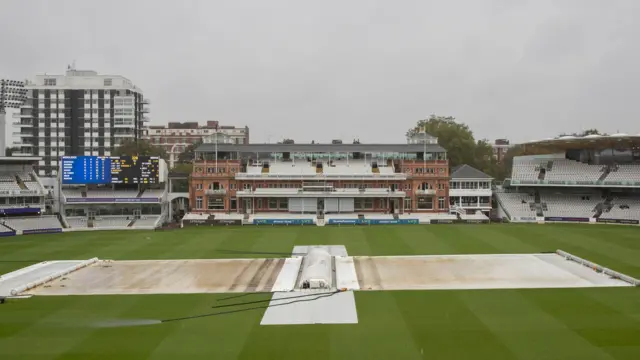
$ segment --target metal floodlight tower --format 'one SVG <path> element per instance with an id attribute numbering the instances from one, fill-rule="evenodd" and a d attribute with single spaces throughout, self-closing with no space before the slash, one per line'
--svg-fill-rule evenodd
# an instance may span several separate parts
<path id="1" fill-rule="evenodd" d="M 0 79 L 0 156 L 4 156 L 6 148 L 6 109 L 19 109 L 24 103 L 26 99 L 27 89 L 25 89 L 25 82 L 5 79 Z"/>

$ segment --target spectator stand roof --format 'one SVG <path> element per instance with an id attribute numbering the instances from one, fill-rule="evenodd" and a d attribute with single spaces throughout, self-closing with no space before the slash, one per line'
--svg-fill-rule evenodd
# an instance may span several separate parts
<path id="1" fill-rule="evenodd" d="M 610 135 L 588 135 L 583 137 L 571 136 L 563 136 L 555 138 L 551 138 L 542 140 L 534 140 L 522 143 L 517 145 L 524 148 L 526 153 L 546 152 L 553 151 L 562 151 L 580 149 L 600 150 L 609 149 L 640 149 L 640 134 L 636 135 L 630 135 L 622 133 L 618 133 Z"/>
<path id="2" fill-rule="evenodd" d="M 275 153 L 279 152 L 300 153 L 353 153 L 358 152 L 362 153 L 381 152 L 416 153 L 425 151 L 425 144 L 220 144 L 206 143 L 199 146 L 195 151 L 209 153 L 217 151 L 222 152 L 255 153 Z M 426 151 L 431 153 L 438 152 L 447 152 L 444 148 L 436 144 L 426 144 Z"/>
<path id="3" fill-rule="evenodd" d="M 38 163 L 42 158 L 41 157 L 33 156 L 2 156 L 4 157 L 0 157 L 0 164 L 9 165 L 34 165 Z"/>

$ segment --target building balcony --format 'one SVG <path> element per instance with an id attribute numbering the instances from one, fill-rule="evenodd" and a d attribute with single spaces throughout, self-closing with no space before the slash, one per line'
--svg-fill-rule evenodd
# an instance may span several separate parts
<path id="1" fill-rule="evenodd" d="M 33 125 L 31 121 L 26 121 L 22 120 L 24 121 L 16 121 L 12 122 L 12 125 L 18 127 L 32 127 Z"/>
<path id="2" fill-rule="evenodd" d="M 149 113 L 150 111 L 151 110 L 147 107 L 143 107 L 141 110 L 142 113 Z"/>
<path id="3" fill-rule="evenodd" d="M 490 189 L 449 189 L 449 196 L 452 197 L 473 197 L 480 196 L 485 197 L 492 196 L 492 190 Z"/>
<path id="4" fill-rule="evenodd" d="M 133 123 L 129 124 L 120 124 L 114 123 L 114 128 L 129 128 L 134 129 L 135 127 L 135 125 Z"/>
<path id="5" fill-rule="evenodd" d="M 147 116 L 143 116 L 142 119 L 143 122 L 150 122 L 150 118 Z"/>
<path id="6" fill-rule="evenodd" d="M 414 192 L 418 195 L 436 195 L 436 190 L 432 189 L 419 189 Z"/>
<path id="7" fill-rule="evenodd" d="M 324 191 L 306 191 L 301 188 L 259 188 L 253 190 L 249 189 L 245 190 L 239 190 L 235 193 L 237 197 L 296 197 L 319 198 L 404 198 L 407 194 L 403 191 L 395 191 L 385 188 L 368 188 L 364 189 L 344 188 L 338 188 L 328 189 Z"/>
<path id="8" fill-rule="evenodd" d="M 23 142 L 20 140 L 14 140 L 12 143 L 12 145 L 22 147 L 33 147 L 34 145 L 34 144 Z"/>
<path id="9" fill-rule="evenodd" d="M 26 151 L 14 151 L 12 154 L 12 156 L 33 156 L 34 154 L 32 152 Z"/>
<path id="10" fill-rule="evenodd" d="M 142 104 L 149 105 L 151 104 L 150 100 L 146 98 L 144 100 L 143 98 Z"/>
<path id="11" fill-rule="evenodd" d="M 205 191 L 205 195 L 217 195 L 224 196 L 226 193 L 226 189 L 206 189 Z"/>
<path id="12" fill-rule="evenodd" d="M 24 114 L 18 113 L 14 113 L 13 115 L 12 113 L 12 118 L 17 119 L 32 118 L 33 116 L 33 114 L 32 113 Z"/>
<path id="13" fill-rule="evenodd" d="M 237 180 L 311 180 L 315 181 L 336 180 L 345 180 L 368 181 L 390 180 L 397 181 L 406 180 L 407 176 L 403 173 L 385 174 L 328 174 L 324 173 L 302 174 L 286 174 L 264 173 L 236 173 L 235 178 Z"/>

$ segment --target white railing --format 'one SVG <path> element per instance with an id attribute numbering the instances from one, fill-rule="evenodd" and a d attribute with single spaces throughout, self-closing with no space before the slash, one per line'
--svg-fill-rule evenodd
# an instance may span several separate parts
<path id="1" fill-rule="evenodd" d="M 473 197 L 478 196 L 491 196 L 492 194 L 492 190 L 490 189 L 449 189 L 449 196 L 469 196 Z"/>
<path id="2" fill-rule="evenodd" d="M 618 279 L 626 282 L 634 286 L 640 286 L 640 280 L 627 275 L 604 267 L 600 265 L 579 257 L 571 254 L 562 250 L 558 249 L 556 253 L 561 256 L 568 260 L 576 262 L 595 271 L 602 273 L 615 279 Z"/>
<path id="3" fill-rule="evenodd" d="M 349 188 L 338 188 L 329 190 L 315 191 L 305 191 L 299 188 L 261 188 L 253 190 L 245 190 L 237 191 L 236 194 L 239 197 L 278 196 L 309 197 L 403 197 L 407 194 L 403 191 L 396 191 L 386 188 L 369 188 L 365 189 Z"/>
<path id="4" fill-rule="evenodd" d="M 22 195 L 43 196 L 44 192 L 43 191 L 33 190 L 0 190 L 0 196 L 17 196 Z"/>
<path id="5" fill-rule="evenodd" d="M 434 195 L 436 194 L 436 190 L 432 189 L 418 189 L 417 191 L 416 189 L 416 194 L 421 195 Z"/>
<path id="6" fill-rule="evenodd" d="M 406 180 L 407 175 L 403 173 L 385 174 L 381 174 L 373 173 L 369 175 L 353 174 L 354 175 L 328 174 L 323 173 L 317 174 L 291 174 L 255 173 L 237 173 L 235 177 L 236 180 L 257 180 L 261 179 L 280 180 L 312 180 L 321 181 L 326 179 L 339 180 Z"/>
<path id="7" fill-rule="evenodd" d="M 226 190 L 224 189 L 207 189 L 206 191 L 205 189 L 205 194 L 208 195 L 224 195 L 226 194 Z"/>

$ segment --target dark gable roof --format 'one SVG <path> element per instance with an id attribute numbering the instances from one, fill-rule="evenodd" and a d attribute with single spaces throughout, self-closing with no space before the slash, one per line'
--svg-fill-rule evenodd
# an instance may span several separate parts
<path id="1" fill-rule="evenodd" d="M 477 169 L 468 165 L 464 164 L 465 165 L 460 165 L 455 167 L 451 169 L 450 173 L 450 177 L 452 180 L 457 179 L 493 179 L 492 177 Z"/>
<path id="2" fill-rule="evenodd" d="M 320 153 L 325 152 L 387 152 L 412 153 L 423 152 L 425 148 L 424 144 L 218 144 L 217 149 L 220 152 L 261 153 L 270 152 L 316 152 Z M 216 149 L 216 145 L 212 143 L 207 143 L 199 146 L 196 150 L 198 152 L 214 152 Z M 431 153 L 438 152 L 444 152 L 447 150 L 436 144 L 426 144 L 426 151 Z"/>

